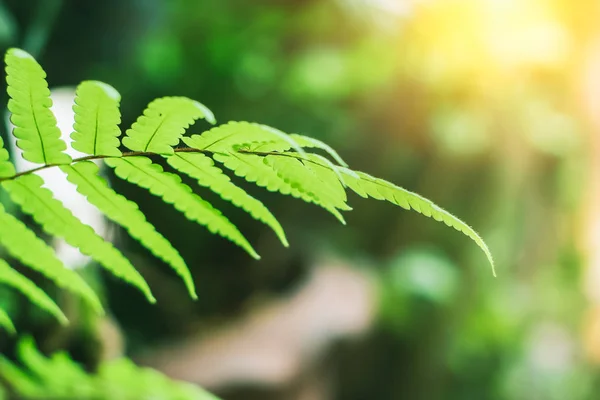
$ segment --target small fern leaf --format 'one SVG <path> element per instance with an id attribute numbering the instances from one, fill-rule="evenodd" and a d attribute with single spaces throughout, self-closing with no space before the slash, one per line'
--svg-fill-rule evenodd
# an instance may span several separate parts
<path id="1" fill-rule="evenodd" d="M 122 226 L 136 239 L 156 256 L 172 266 L 184 282 L 191 296 L 196 300 L 197 297 L 191 275 L 184 261 L 178 252 L 146 219 L 144 215 L 139 209 L 136 203 L 130 201 L 123 196 L 115 192 L 99 174 L 99 167 L 91 161 L 83 161 L 70 166 L 61 166 L 62 171 L 66 173 L 69 181 L 76 185 L 78 191 L 86 197 L 88 201 L 99 209 L 110 219 Z"/>
<path id="2" fill-rule="evenodd" d="M 14 164 L 10 160 L 10 156 L 4 145 L 4 140 L 0 137 L 0 178 L 5 178 L 12 177 L 16 173 Z"/>
<path id="3" fill-rule="evenodd" d="M 4 309 L 0 308 L 0 327 L 2 327 L 5 331 L 11 335 L 17 334 L 16 333 L 16 329 L 10 317 L 6 311 Z"/>
<path id="4" fill-rule="evenodd" d="M 411 209 L 423 215 L 444 223 L 449 226 L 461 232 L 473 240 L 485 254 L 491 266 L 494 276 L 496 276 L 494 262 L 491 253 L 485 243 L 477 233 L 465 223 L 459 219 L 430 201 L 417 194 L 404 189 L 382 179 L 377 178 L 362 172 L 352 171 L 342 167 L 338 167 L 347 186 L 362 197 L 370 197 L 379 200 L 385 200 L 397 205 L 407 210 Z"/>
<path id="5" fill-rule="evenodd" d="M 39 272 L 62 288 L 67 289 L 79 295 L 90 304 L 96 313 L 103 314 L 103 310 L 100 301 L 96 295 L 82 278 L 75 271 L 67 269 L 58 259 L 52 249 L 42 240 L 35 235 L 34 232 L 27 228 L 25 224 L 6 212 L 4 208 L 0 204 L 0 242 L 13 257 L 19 260 L 29 267 Z"/>
<path id="6" fill-rule="evenodd" d="M 234 184 L 227 175 L 225 175 L 221 169 L 215 166 L 213 160 L 209 157 L 200 153 L 176 153 L 174 156 L 168 157 L 167 161 L 175 169 L 197 180 L 198 184 L 202 186 L 210 189 L 221 196 L 221 197 L 246 211 L 255 219 L 262 222 L 271 227 L 286 248 L 288 243 L 283 230 L 281 226 L 277 220 L 265 206 L 262 202 L 251 196 L 242 189 Z"/>
<path id="7" fill-rule="evenodd" d="M 64 325 L 68 322 L 66 317 L 55 302 L 42 290 L 33 282 L 18 272 L 2 259 L 0 259 L 0 282 L 10 286 L 18 290 L 22 293 L 33 303 L 56 317 L 60 323 Z"/>
<path id="8" fill-rule="evenodd" d="M 284 155 L 272 155 L 265 157 L 265 162 L 271 166 L 281 178 L 288 182 L 296 189 L 305 193 L 312 199 L 312 202 L 326 209 L 339 219 L 345 225 L 345 221 L 337 209 L 346 210 L 352 209 L 345 203 L 345 193 L 342 197 L 338 195 L 324 182 L 319 177 L 312 169 L 308 168 L 299 160 L 293 157 L 289 157 Z"/>
<path id="9" fill-rule="evenodd" d="M 5 59 L 8 85 L 7 91 L 10 97 L 8 108 L 12 114 L 10 118 L 15 127 L 13 133 L 17 140 L 17 145 L 23 152 L 23 158 L 31 162 L 42 164 L 67 164 L 71 162 L 71 157 L 64 152 L 67 147 L 56 124 L 56 119 L 50 108 L 52 104 L 47 83 L 45 79 L 46 75 L 42 68 L 31 55 L 22 50 L 13 48 L 7 51 Z"/>
<path id="10" fill-rule="evenodd" d="M 306 202 L 313 203 L 322 206 L 344 224 L 345 224 L 343 217 L 336 208 L 326 202 L 322 201 L 313 193 L 300 186 L 294 181 L 282 176 L 273 166 L 267 163 L 266 157 L 255 155 L 236 152 L 229 153 L 217 153 L 213 154 L 213 158 L 221 163 L 227 168 L 233 171 L 235 175 L 241 177 L 258 186 L 263 187 L 272 192 L 278 192 L 285 195 L 291 195 Z M 317 179 L 314 175 L 309 175 L 310 179 Z M 304 166 L 300 165 L 301 170 L 307 170 Z M 309 170 L 308 174 L 313 174 Z M 276 156 L 282 158 L 282 156 Z"/>
<path id="11" fill-rule="evenodd" d="M 202 150 L 208 150 L 214 152 L 225 152 L 235 150 L 241 146 L 257 142 L 273 141 L 287 144 L 288 148 L 292 148 L 303 155 L 304 152 L 301 147 L 288 135 L 274 128 L 264 125 L 246 122 L 231 121 L 226 124 L 213 128 L 201 134 L 183 138 L 183 141 L 190 147 Z"/>
<path id="12" fill-rule="evenodd" d="M 340 209 L 351 210 L 351 208 L 345 204 L 347 197 L 341 174 L 337 171 L 336 166 L 331 163 L 328 159 L 317 154 L 308 153 L 303 156 L 300 156 L 299 160 L 316 175 L 323 184 L 323 189 L 329 191 L 331 196 L 336 199 L 345 206 Z"/>
<path id="13" fill-rule="evenodd" d="M 75 115 L 74 131 L 71 135 L 72 145 L 74 149 L 86 154 L 119 157 L 122 153 L 118 148 L 120 144 L 119 137 L 121 132 L 118 126 L 120 122 L 120 113 L 119 108 L 120 94 L 111 86 L 102 82 L 94 81 L 84 81 L 77 87 L 75 101 L 73 108 Z"/>
<path id="14" fill-rule="evenodd" d="M 181 178 L 177 175 L 163 171 L 162 167 L 145 157 L 129 157 L 125 158 L 109 158 L 105 159 L 106 164 L 115 169 L 116 175 L 122 179 L 148 190 L 152 194 L 161 198 L 165 202 L 172 205 L 189 219 L 207 227 L 211 232 L 223 236 L 244 249 L 255 259 L 259 259 L 260 257 L 240 232 L 221 212 L 192 192 L 191 188 L 181 182 Z"/>
<path id="15" fill-rule="evenodd" d="M 10 181 L 5 181 L 1 184 L 9 193 L 13 201 L 20 205 L 22 210 L 33 217 L 38 224 L 47 232 L 55 236 L 63 238 L 69 244 L 100 263 L 105 268 L 116 276 L 140 289 L 152 304 L 156 301 L 144 279 L 125 257 L 111 244 L 95 233 L 91 227 L 83 223 L 78 219 L 58 200 L 54 198 L 51 191 L 42 187 L 43 179 L 34 174 L 29 174 Z"/>
<path id="16" fill-rule="evenodd" d="M 131 128 L 126 131 L 126 136 L 122 141 L 123 145 L 133 151 L 148 152 L 169 155 L 174 153 L 173 146 L 177 145 L 186 128 L 200 118 L 206 118 L 211 124 L 215 122 L 212 112 L 199 102 L 183 97 L 164 97 L 152 101 Z"/>
<path id="17" fill-rule="evenodd" d="M 221 163 L 227 168 L 233 171 L 235 175 L 243 178 L 249 182 L 265 188 L 269 191 L 274 192 L 279 192 L 287 196 L 291 194 L 308 202 L 312 200 L 304 193 L 296 190 L 288 183 L 279 177 L 275 171 L 268 165 L 264 163 L 263 157 L 255 155 L 244 154 L 235 152 L 229 153 L 214 153 L 212 158 Z"/>
<path id="18" fill-rule="evenodd" d="M 18 358 L 31 373 L 39 379 L 46 381 L 48 378 L 61 379 L 56 376 L 54 369 L 51 366 L 51 360 L 42 355 L 36 346 L 35 342 L 31 336 L 25 336 L 18 341 L 16 350 Z"/>

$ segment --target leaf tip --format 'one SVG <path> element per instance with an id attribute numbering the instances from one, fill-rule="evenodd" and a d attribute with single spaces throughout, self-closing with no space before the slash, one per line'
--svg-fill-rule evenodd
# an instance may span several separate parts
<path id="1" fill-rule="evenodd" d="M 18 48 L 10 48 L 7 52 L 6 54 L 12 56 L 19 58 L 26 59 L 32 59 L 34 58 L 30 54 L 23 50 Z"/>

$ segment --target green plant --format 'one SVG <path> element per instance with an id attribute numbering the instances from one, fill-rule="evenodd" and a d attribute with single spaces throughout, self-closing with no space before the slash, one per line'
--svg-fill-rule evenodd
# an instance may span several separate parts
<path id="1" fill-rule="evenodd" d="M 15 127 L 13 133 L 25 159 L 41 165 L 28 171 L 16 172 L 5 149 L 0 147 L 0 184 L 10 197 L 48 233 L 63 238 L 70 244 L 91 257 L 116 276 L 139 288 L 150 302 L 155 301 L 150 289 L 142 277 L 120 252 L 79 220 L 55 198 L 50 190 L 42 187 L 43 179 L 35 172 L 49 168 L 60 168 L 83 195 L 110 219 L 121 225 L 136 239 L 156 256 L 164 260 L 180 275 L 192 297 L 197 297 L 189 271 L 176 249 L 148 223 L 137 205 L 114 191 L 98 173 L 100 169 L 92 160 L 100 160 L 113 169 L 118 177 L 146 189 L 184 214 L 186 218 L 205 226 L 213 233 L 225 237 L 244 249 L 255 258 L 260 257 L 234 224 L 182 182 L 177 174 L 166 171 L 151 158 L 162 156 L 173 169 L 197 180 L 198 184 L 213 191 L 273 229 L 285 247 L 289 244 L 277 220 L 262 203 L 234 183 L 213 161 L 218 162 L 238 176 L 257 185 L 322 207 L 344 223 L 341 212 L 352 209 L 346 203 L 346 187 L 361 196 L 385 200 L 443 222 L 470 237 L 485 253 L 493 268 L 492 258 L 486 245 L 473 229 L 427 199 L 378 178 L 350 169 L 333 149 L 318 140 L 295 134 L 289 135 L 265 125 L 245 122 L 230 122 L 202 133 L 184 137 L 185 129 L 199 118 L 215 123 L 212 113 L 202 104 L 184 97 L 167 97 L 154 100 L 120 140 L 119 93 L 103 82 L 85 81 L 78 86 L 74 105 L 75 119 L 72 148 L 88 155 L 74 160 L 64 152 L 68 145 L 61 139 L 51 107 L 50 94 L 43 69 L 29 54 L 19 49 L 10 49 L 5 56 L 11 121 Z M 50 248 L 20 221 L 0 206 L 0 243 L 9 254 L 63 288 L 78 294 L 98 312 L 102 313 L 102 306 L 97 296 L 76 272 L 65 268 Z M 33 302 L 65 323 L 67 319 L 54 302 L 26 278 L 15 271 L 0 258 L 0 280 L 20 290 Z M 14 329 L 7 314 L 0 309 L 0 321 L 10 332 Z M 303 149 L 324 150 L 334 161 L 318 154 L 307 152 Z M 187 147 L 177 147 L 181 140 Z"/>
<path id="2" fill-rule="evenodd" d="M 25 337 L 19 341 L 17 347 L 18 359 L 25 367 L 20 367 L 0 355 L 0 373 L 9 383 L 10 388 L 24 398 L 33 399 L 136 399 L 217 400 L 215 396 L 194 385 L 173 381 L 156 371 L 148 368 L 140 368 L 126 358 L 118 359 L 102 363 L 95 375 L 85 371 L 64 352 L 57 352 L 48 357 L 39 352 L 31 338 Z"/>

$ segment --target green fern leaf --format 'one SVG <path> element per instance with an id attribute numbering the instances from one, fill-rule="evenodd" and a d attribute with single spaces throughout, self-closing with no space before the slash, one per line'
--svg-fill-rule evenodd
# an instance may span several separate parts
<path id="1" fill-rule="evenodd" d="M 343 223 L 345 223 L 342 215 L 330 204 L 321 200 L 303 187 L 299 187 L 296 182 L 288 180 L 278 173 L 271 165 L 267 164 L 265 157 L 257 155 L 238 153 L 240 152 L 233 152 L 229 153 L 217 153 L 213 154 L 213 158 L 221 163 L 227 168 L 233 171 L 235 175 L 242 177 L 248 181 L 273 192 L 278 192 L 285 195 L 291 195 L 304 201 L 322 206 Z M 310 176 L 311 172 L 308 170 L 309 179 L 315 179 L 315 176 Z M 280 168 L 283 165 L 277 164 Z M 306 169 L 302 165 L 301 169 Z"/>
<path id="2" fill-rule="evenodd" d="M 10 160 L 10 157 L 8 152 L 4 146 L 4 141 L 0 136 L 0 178 L 7 178 L 12 176 L 16 173 L 15 168 L 13 164 Z"/>
<path id="3" fill-rule="evenodd" d="M 29 174 L 10 181 L 5 181 L 1 184 L 9 193 L 13 201 L 20 205 L 23 211 L 32 216 L 43 229 L 51 234 L 62 238 L 72 246 L 78 248 L 82 253 L 90 256 L 108 270 L 116 276 L 133 285 L 142 291 L 150 302 L 154 304 L 155 300 L 146 282 L 125 257 L 111 244 L 95 233 L 91 227 L 83 223 L 77 218 L 59 201 L 53 197 L 51 191 L 42 187 L 43 181 L 40 177 L 34 174 Z"/>
<path id="4" fill-rule="evenodd" d="M 68 322 L 66 317 L 53 300 L 33 282 L 18 272 L 2 259 L 0 259 L 0 282 L 16 288 L 27 297 L 35 304 L 39 307 L 45 310 L 57 318 L 62 325 L 66 324 Z"/>
<path id="5" fill-rule="evenodd" d="M 331 196 L 345 205 L 347 198 L 346 192 L 341 175 L 337 170 L 335 165 L 331 163 L 328 159 L 317 154 L 308 153 L 304 155 L 298 155 L 300 161 L 316 175 L 323 184 L 323 189 L 329 191 Z M 349 210 L 352 209 L 346 205 L 347 208 L 341 208 Z"/>
<path id="6" fill-rule="evenodd" d="M 301 161 L 293 157 L 289 157 L 284 155 L 271 155 L 265 157 L 265 162 L 275 170 L 278 176 L 290 184 L 294 188 L 304 193 L 309 196 L 312 202 L 322 207 L 337 217 L 345 225 L 344 219 L 337 209 L 350 210 L 343 198 L 336 196 L 334 192 L 320 180 L 318 175 L 313 172 L 310 168 L 306 168 Z"/>
<path id="7" fill-rule="evenodd" d="M 181 276 L 191 296 L 195 299 L 197 298 L 192 278 L 186 264 L 177 251 L 171 246 L 170 242 L 159 233 L 155 229 L 146 219 L 135 203 L 130 201 L 110 188 L 107 183 L 99 174 L 99 167 L 91 161 L 83 161 L 70 166 L 61 166 L 62 171 L 66 173 L 69 181 L 77 186 L 77 190 L 86 197 L 89 202 L 93 204 L 109 218 L 125 228 L 131 236 L 135 238 L 156 256 L 172 266 L 175 271 Z"/>
<path id="8" fill-rule="evenodd" d="M 12 114 L 10 118 L 15 127 L 13 133 L 17 140 L 17 145 L 23 152 L 23 158 L 34 163 L 45 164 L 67 164 L 71 162 L 71 157 L 64 152 L 67 147 L 61 137 L 54 115 L 50 109 L 52 103 L 47 83 L 45 79 L 46 75 L 41 66 L 27 53 L 19 49 L 10 49 L 6 54 L 5 60 L 6 66 L 9 99 L 8 108 Z"/>
<path id="9" fill-rule="evenodd" d="M 357 172 L 349 170 L 343 167 L 338 167 L 338 170 L 342 173 L 343 179 L 346 185 L 363 198 L 370 197 L 379 200 L 385 200 L 397 205 L 407 210 L 411 209 L 425 216 L 433 218 L 461 232 L 473 240 L 485 254 L 492 267 L 493 274 L 496 275 L 493 258 L 486 244 L 476 232 L 464 222 L 438 206 L 429 200 L 415 193 L 406 190 L 382 179 L 377 178 L 362 172 Z"/>
<path id="10" fill-rule="evenodd" d="M 31 336 L 24 336 L 17 344 L 17 355 L 19 359 L 30 372 L 35 376 L 42 379 L 47 378 L 53 379 L 52 377 L 56 376 L 52 370 L 50 360 L 42 355 L 37 349 L 34 341 Z"/>
<path id="11" fill-rule="evenodd" d="M 230 240 L 244 249 L 254 258 L 259 259 L 258 255 L 245 238 L 231 222 L 210 204 L 193 193 L 190 187 L 182 183 L 180 176 L 163 171 L 161 165 L 153 164 L 151 160 L 145 157 L 129 157 L 125 158 L 109 158 L 105 159 L 106 164 L 115 169 L 116 176 L 148 190 L 154 195 L 162 198 L 164 202 L 171 204 L 187 218 L 207 227 L 212 232 L 220 235 Z"/>
<path id="12" fill-rule="evenodd" d="M 0 242 L 12 256 L 31 268 L 39 272 L 62 288 L 67 289 L 79 295 L 90 304 L 93 309 L 100 314 L 104 314 L 100 301 L 96 295 L 82 278 L 75 272 L 66 268 L 56 257 L 54 251 L 42 240 L 38 237 L 20 221 L 13 216 L 7 213 L 0 204 Z"/>
<path id="13" fill-rule="evenodd" d="M 10 317 L 6 311 L 4 309 L 0 308 L 0 327 L 1 327 L 7 332 L 12 335 L 16 334 L 16 329 Z"/>
<path id="14" fill-rule="evenodd" d="M 84 81 L 77 87 L 74 108 L 75 115 L 74 132 L 70 135 L 73 140 L 71 145 L 74 149 L 87 154 L 119 157 L 122 153 L 118 148 L 120 144 L 119 137 L 121 132 L 118 126 L 120 122 L 120 114 L 119 107 L 120 95 L 113 87 L 102 82 L 92 81 Z"/>
<path id="15" fill-rule="evenodd" d="M 235 150 L 244 145 L 256 142 L 275 141 L 275 142 L 287 144 L 288 148 L 293 148 L 298 152 L 302 154 L 303 150 L 290 136 L 274 128 L 264 125 L 246 122 L 231 121 L 226 124 L 213 128 L 199 135 L 194 135 L 181 139 L 190 147 L 202 150 L 208 150 L 212 152 L 225 152 Z"/>
<path id="16" fill-rule="evenodd" d="M 214 123 L 214 116 L 205 106 L 198 102 L 184 97 L 165 97 L 157 99 L 150 103 L 144 112 L 126 133 L 122 141 L 123 145 L 133 151 L 148 152 L 170 155 L 174 153 L 173 146 L 177 145 L 186 128 L 199 118 L 206 118 L 209 122 Z"/>
<path id="17" fill-rule="evenodd" d="M 288 243 L 282 228 L 278 221 L 264 205 L 260 201 L 246 193 L 244 190 L 232 183 L 229 177 L 223 173 L 221 169 L 215 166 L 213 160 L 209 157 L 203 154 L 197 153 L 177 153 L 167 159 L 168 163 L 174 168 L 197 180 L 198 184 L 208 188 L 220 195 L 221 197 L 248 212 L 253 218 L 264 223 L 273 229 L 282 243 L 287 247 Z"/>

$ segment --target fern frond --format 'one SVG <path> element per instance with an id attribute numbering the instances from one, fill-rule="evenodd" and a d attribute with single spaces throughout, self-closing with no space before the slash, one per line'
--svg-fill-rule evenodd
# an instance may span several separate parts
<path id="1" fill-rule="evenodd" d="M 173 146 L 177 145 L 186 128 L 199 118 L 206 118 L 211 124 L 215 122 L 212 112 L 199 102 L 183 97 L 164 97 L 152 101 L 131 128 L 126 131 L 126 136 L 122 141 L 123 145 L 131 150 L 170 155 L 174 153 Z"/>
<path id="2" fill-rule="evenodd" d="M 401 207 L 407 210 L 411 209 L 423 215 L 444 223 L 449 226 L 461 232 L 473 240 L 485 254 L 492 267 L 493 274 L 496 275 L 493 258 L 486 244 L 476 232 L 468 225 L 453 215 L 438 206 L 431 201 L 417 194 L 404 189 L 382 179 L 376 178 L 363 172 L 352 171 L 342 167 L 337 168 L 342 173 L 343 179 L 346 185 L 360 196 L 365 198 L 370 197 L 379 200 L 385 200 Z"/>
<path id="3" fill-rule="evenodd" d="M 39 272 L 59 286 L 79 295 L 90 304 L 93 309 L 98 313 L 103 314 L 103 310 L 100 301 L 96 295 L 87 284 L 75 271 L 67 269 L 57 258 L 53 250 L 42 240 L 38 237 L 20 221 L 13 216 L 7 213 L 0 204 L 0 242 L 11 255 L 22 262 L 29 267 Z"/>
<path id="4" fill-rule="evenodd" d="M 113 156 L 118 157 L 122 154 L 118 148 L 120 144 L 119 137 L 121 132 L 118 126 L 120 122 L 120 112 L 119 107 L 120 95 L 113 87 L 102 82 L 94 81 L 84 81 L 77 87 L 75 101 L 73 108 L 75 115 L 74 131 L 71 135 L 72 145 L 74 149 L 86 154 L 93 155 Z"/>
<path id="5" fill-rule="evenodd" d="M 201 150 L 206 150 L 214 152 L 225 152 L 235 150 L 243 145 L 258 142 L 273 141 L 286 144 L 291 148 L 302 154 L 303 150 L 290 136 L 274 128 L 264 125 L 246 122 L 231 121 L 226 124 L 210 129 L 200 135 L 196 134 L 182 139 L 189 147 Z"/>
<path id="6" fill-rule="evenodd" d="M 10 157 L 8 152 L 5 147 L 2 137 L 0 137 L 0 178 L 5 178 L 13 176 L 16 173 L 14 164 L 10 161 Z"/>
<path id="7" fill-rule="evenodd" d="M 30 301 L 51 314 L 57 318 L 62 325 L 66 324 L 68 322 L 66 317 L 55 302 L 42 290 L 33 282 L 18 272 L 2 259 L 0 259 L 0 282 L 10 286 L 18 290 L 27 297 Z"/>
<path id="8" fill-rule="evenodd" d="M 192 278 L 188 268 L 178 252 L 162 235 L 155 230 L 154 226 L 147 221 L 144 215 L 139 209 L 136 203 L 130 201 L 123 196 L 115 192 L 99 174 L 99 167 L 91 161 L 82 161 L 70 166 L 61 166 L 62 171 L 66 173 L 69 181 L 76 185 L 78 191 L 86 197 L 88 201 L 94 205 L 110 219 L 122 226 L 137 240 L 156 256 L 160 258 L 171 266 L 183 280 L 191 296 L 195 299 L 197 298 Z"/>
<path id="9" fill-rule="evenodd" d="M 95 233 L 91 227 L 83 223 L 77 218 L 58 200 L 54 198 L 51 191 L 42 187 L 43 181 L 38 175 L 30 174 L 12 180 L 3 182 L 2 186 L 7 190 L 13 201 L 20 205 L 22 210 L 33 217 L 38 224 L 48 233 L 62 238 L 71 245 L 79 249 L 82 253 L 90 256 L 114 275 L 133 285 L 142 291 L 150 302 L 156 302 L 146 282 L 138 272 L 124 256 L 111 244 Z"/>
<path id="10" fill-rule="evenodd" d="M 6 66 L 9 99 L 8 108 L 12 114 L 10 118 L 15 127 L 13 133 L 17 140 L 17 145 L 23 152 L 23 158 L 34 163 L 45 164 L 67 164 L 71 162 L 71 157 L 64 152 L 67 147 L 64 141 L 60 138 L 61 134 L 56 124 L 56 119 L 50 108 L 52 104 L 47 83 L 45 79 L 46 75 L 42 68 L 31 55 L 20 49 L 10 49 L 6 54 L 5 60 Z"/>
<path id="11" fill-rule="evenodd" d="M 221 212 L 192 192 L 191 188 L 181 182 L 181 178 L 177 175 L 163 171 L 162 167 L 145 157 L 128 157 L 126 158 L 109 158 L 105 159 L 106 164 L 115 169 L 116 176 L 148 190 L 152 194 L 161 198 L 165 202 L 172 205 L 189 219 L 207 227 L 213 233 L 218 234 L 230 240 L 244 249 L 255 259 L 261 258 L 241 233 Z"/>
<path id="12" fill-rule="evenodd" d="M 0 308 L 0 327 L 1 327 L 8 333 L 12 335 L 16 334 L 16 329 L 10 317 L 6 311 L 4 309 Z"/>
<path id="13" fill-rule="evenodd" d="M 287 247 L 288 243 L 282 228 L 278 221 L 264 205 L 264 204 L 244 191 L 244 190 L 233 183 L 228 176 L 224 174 L 222 170 L 216 166 L 211 158 L 201 153 L 178 153 L 167 158 L 168 163 L 177 170 L 197 180 L 198 184 L 202 186 L 210 189 L 221 196 L 221 197 L 246 211 L 255 219 L 264 223 L 273 229 L 282 243 Z"/>

